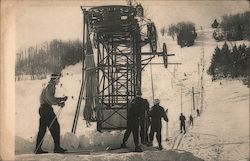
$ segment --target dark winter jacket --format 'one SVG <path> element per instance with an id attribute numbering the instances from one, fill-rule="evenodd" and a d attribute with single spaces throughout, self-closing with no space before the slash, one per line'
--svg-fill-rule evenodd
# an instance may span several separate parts
<path id="1" fill-rule="evenodd" d="M 181 124 L 185 124 L 185 121 L 186 119 L 184 115 L 180 115 L 180 118 Z"/>
<path id="2" fill-rule="evenodd" d="M 164 118 L 165 121 L 169 121 L 168 120 L 165 110 L 164 112 L 164 108 L 158 104 L 157 104 L 153 106 L 149 113 L 149 115 L 151 118 L 151 128 L 160 128 L 162 127 L 161 118 Z"/>
<path id="3" fill-rule="evenodd" d="M 191 121 L 193 121 L 193 118 L 190 114 L 189 119 Z"/>
<path id="4" fill-rule="evenodd" d="M 149 104 L 147 100 L 140 97 L 135 97 L 131 102 L 130 107 L 128 113 L 128 119 L 134 119 L 132 120 L 143 118 L 146 110 L 147 112 L 149 109 Z"/>
<path id="5" fill-rule="evenodd" d="M 41 105 L 46 104 L 51 106 L 53 105 L 57 105 L 61 102 L 62 98 L 59 98 L 55 97 L 55 95 L 56 83 L 54 81 L 50 81 L 47 86 L 43 89 L 41 94 L 40 97 L 40 103 Z"/>

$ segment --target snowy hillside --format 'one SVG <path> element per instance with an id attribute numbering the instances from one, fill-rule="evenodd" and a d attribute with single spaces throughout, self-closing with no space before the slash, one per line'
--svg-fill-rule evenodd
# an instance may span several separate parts
<path id="1" fill-rule="evenodd" d="M 63 155 L 50 153 L 45 155 L 37 155 L 29 154 L 33 152 L 38 126 L 39 117 L 38 113 L 39 103 L 39 97 L 42 87 L 46 84 L 48 80 L 25 81 L 16 82 L 16 155 L 17 160 L 47 160 L 76 160 L 162 160 L 177 161 L 181 160 L 190 161 L 201 160 L 196 157 L 206 160 L 211 161 L 217 160 L 222 161 L 249 160 L 249 90 L 247 86 L 243 86 L 241 81 L 229 80 L 211 82 L 211 78 L 206 73 L 209 64 L 216 45 L 222 46 L 223 42 L 217 43 L 212 38 L 212 29 L 204 30 L 204 33 L 198 30 L 198 36 L 193 47 L 181 48 L 169 37 L 160 37 L 159 42 L 166 42 L 169 54 L 174 52 L 175 56 L 169 58 L 169 62 L 178 62 L 182 65 L 171 65 L 166 69 L 161 65 L 152 65 L 154 89 L 155 98 L 159 98 L 163 107 L 168 108 L 169 125 L 168 131 L 170 141 L 166 142 L 166 127 L 164 121 L 162 131 L 164 151 L 156 151 L 146 150 L 142 153 L 131 153 L 117 154 L 105 152 L 105 147 L 110 146 L 115 147 L 120 145 L 124 131 L 117 131 L 100 133 L 96 132 L 96 126 L 94 122 L 91 127 L 87 127 L 80 114 L 76 135 L 70 133 L 72 125 L 81 83 L 81 63 L 69 67 L 62 71 L 63 76 L 56 92 L 57 96 L 67 95 L 69 98 L 58 120 L 61 126 L 62 146 L 70 150 L 74 150 L 79 149 L 83 150 L 104 149 L 101 153 L 94 152 L 89 155 L 79 155 L 71 154 Z M 183 112 L 187 119 L 191 113 L 196 116 L 195 111 L 192 111 L 192 106 L 191 91 L 193 86 L 197 93 L 200 89 L 200 71 L 198 67 L 202 57 L 202 46 L 204 46 L 205 72 L 204 74 L 205 106 L 204 110 L 200 117 L 194 119 L 194 127 L 189 129 L 186 135 L 182 137 L 178 137 L 179 131 L 179 116 L 181 112 L 181 90 L 183 91 L 182 98 Z M 147 66 L 143 72 L 142 92 L 144 97 L 148 99 L 152 106 L 152 98 L 150 66 Z M 49 134 L 44 141 L 44 148 L 51 152 L 53 149 L 52 139 Z M 162 57 L 156 57 L 152 62 L 162 62 Z M 129 140 L 128 146 L 133 148 L 132 135 Z M 198 95 L 196 98 L 196 106 L 201 106 Z M 58 106 L 53 111 L 58 112 Z M 157 146 L 156 139 L 153 145 Z M 158 47 L 162 50 L 162 44 Z M 234 43 L 244 43 L 242 41 Z"/>

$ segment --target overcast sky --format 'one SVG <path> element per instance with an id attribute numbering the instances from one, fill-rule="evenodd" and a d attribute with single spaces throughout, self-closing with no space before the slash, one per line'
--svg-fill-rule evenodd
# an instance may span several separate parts
<path id="1" fill-rule="evenodd" d="M 73 39 L 82 39 L 82 13 L 80 7 L 82 5 L 92 6 L 105 5 L 126 5 L 126 0 L 116 1 L 83 1 L 69 1 L 65 0 L 63 1 L 22 1 L 16 4 L 16 45 L 17 49 L 35 45 L 47 41 L 54 39 L 60 39 L 64 40 Z M 156 27 L 159 29 L 164 26 L 181 21 L 193 21 L 198 29 L 201 25 L 205 28 L 209 27 L 215 18 L 219 20 L 223 14 L 228 14 L 241 13 L 249 9 L 249 3 L 247 0 L 237 1 L 228 1 L 224 0 L 218 1 L 195 1 L 197 0 L 189 1 L 174 1 L 136 0 L 143 5 L 145 11 L 145 15 L 154 22 L 156 23 Z"/>

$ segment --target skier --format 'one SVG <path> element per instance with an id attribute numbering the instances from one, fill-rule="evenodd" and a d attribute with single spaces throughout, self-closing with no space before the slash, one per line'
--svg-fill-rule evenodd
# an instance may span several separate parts
<path id="1" fill-rule="evenodd" d="M 34 152 L 36 154 L 49 153 L 41 148 L 43 141 L 44 136 L 46 132 L 46 128 L 48 127 L 54 141 L 54 152 L 57 153 L 64 153 L 67 149 L 63 149 L 60 145 L 60 126 L 57 119 L 52 107 L 52 105 L 58 105 L 62 107 L 60 108 L 63 108 L 67 99 L 67 97 L 68 96 L 56 98 L 55 95 L 56 85 L 58 85 L 61 74 L 52 74 L 49 82 L 47 86 L 43 89 L 41 94 L 40 97 L 40 103 L 41 105 L 39 109 L 40 120 L 39 123 L 39 129 L 36 142 L 36 148 Z"/>
<path id="2" fill-rule="evenodd" d="M 167 123 L 168 121 L 168 119 L 163 107 L 158 104 L 160 104 L 160 100 L 159 99 L 155 99 L 154 101 L 154 105 L 151 110 L 150 109 L 149 115 L 151 118 L 151 127 L 149 137 L 150 135 L 150 141 L 148 145 L 148 146 L 152 146 L 153 144 L 154 133 L 156 132 L 156 136 L 159 146 L 159 150 L 162 150 L 161 139 L 161 130 L 162 126 L 161 119 L 162 117 Z"/>
<path id="3" fill-rule="evenodd" d="M 194 127 L 193 126 L 193 118 L 191 114 L 190 114 L 189 118 L 190 124 L 190 126 Z"/>
<path id="4" fill-rule="evenodd" d="M 184 131 L 184 135 L 186 133 L 185 120 L 186 120 L 185 116 L 181 113 L 179 120 L 180 118 L 180 127 L 181 133 Z M 183 131 L 181 130 L 183 129 Z"/>
<path id="5" fill-rule="evenodd" d="M 200 112 L 198 108 L 196 111 L 197 113 L 197 117 L 199 117 L 200 116 Z"/>
<path id="6" fill-rule="evenodd" d="M 145 112 L 147 107 L 145 107 L 145 99 L 141 98 L 141 93 L 139 90 L 136 94 L 136 97 L 131 101 L 129 110 L 128 111 L 127 124 L 127 128 L 124 135 L 123 142 L 121 145 L 121 148 L 126 148 L 126 142 L 128 139 L 132 131 L 133 135 L 133 136 L 135 147 L 135 152 L 142 152 L 142 150 L 140 146 L 139 145 L 139 138 L 138 134 L 139 126 L 139 122 L 140 118 L 144 115 Z"/>

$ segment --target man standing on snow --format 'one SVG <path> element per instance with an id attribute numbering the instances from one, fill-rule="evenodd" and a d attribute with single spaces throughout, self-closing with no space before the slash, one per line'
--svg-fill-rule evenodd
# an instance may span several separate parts
<path id="1" fill-rule="evenodd" d="M 200 112 L 198 108 L 196 111 L 197 113 L 197 117 L 199 117 L 200 116 Z"/>
<path id="2" fill-rule="evenodd" d="M 36 142 L 36 148 L 34 152 L 36 154 L 49 153 L 46 151 L 42 150 L 41 146 L 42 146 L 44 136 L 46 132 L 46 128 L 48 127 L 53 138 L 54 142 L 54 152 L 57 153 L 64 153 L 66 150 L 60 147 L 60 126 L 57 119 L 56 115 L 53 110 L 52 105 L 58 105 L 62 107 L 60 108 L 63 108 L 67 99 L 67 96 L 58 98 L 55 95 L 56 86 L 59 82 L 60 76 L 62 75 L 58 74 L 52 74 L 49 82 L 47 86 L 43 89 L 41 94 L 40 97 L 40 103 L 41 105 L 39 109 L 40 120 L 39 123 L 39 129 Z"/>
<path id="3" fill-rule="evenodd" d="M 131 101 L 129 111 L 128 109 L 127 123 L 127 127 L 126 131 L 124 135 L 123 142 L 121 145 L 121 148 L 126 148 L 126 142 L 128 139 L 132 131 L 135 147 L 135 152 L 142 152 L 142 150 L 140 146 L 139 145 L 139 137 L 138 133 L 139 129 L 139 124 L 141 117 L 143 117 L 147 108 L 146 106 L 145 108 L 145 102 L 148 100 L 141 98 L 141 92 L 137 90 L 136 97 Z"/>
<path id="4" fill-rule="evenodd" d="M 156 132 L 156 137 L 158 142 L 159 148 L 159 150 L 162 150 L 161 140 L 161 131 L 162 125 L 161 118 L 163 118 L 167 123 L 168 121 L 168 119 L 163 107 L 158 104 L 160 104 L 160 100 L 159 99 L 155 99 L 154 101 L 154 105 L 151 109 L 149 113 L 149 115 L 151 118 L 151 127 L 149 136 L 150 138 L 150 144 L 149 142 L 148 146 L 152 146 L 153 144 L 154 133 Z"/>
<path id="5" fill-rule="evenodd" d="M 185 120 L 186 120 L 185 116 L 181 113 L 179 120 L 180 118 L 180 127 L 181 133 L 184 131 L 184 135 L 186 133 Z M 183 131 L 181 130 L 183 129 Z"/>
<path id="6" fill-rule="evenodd" d="M 190 126 L 194 127 L 193 126 L 193 119 L 192 115 L 189 116 Z"/>

